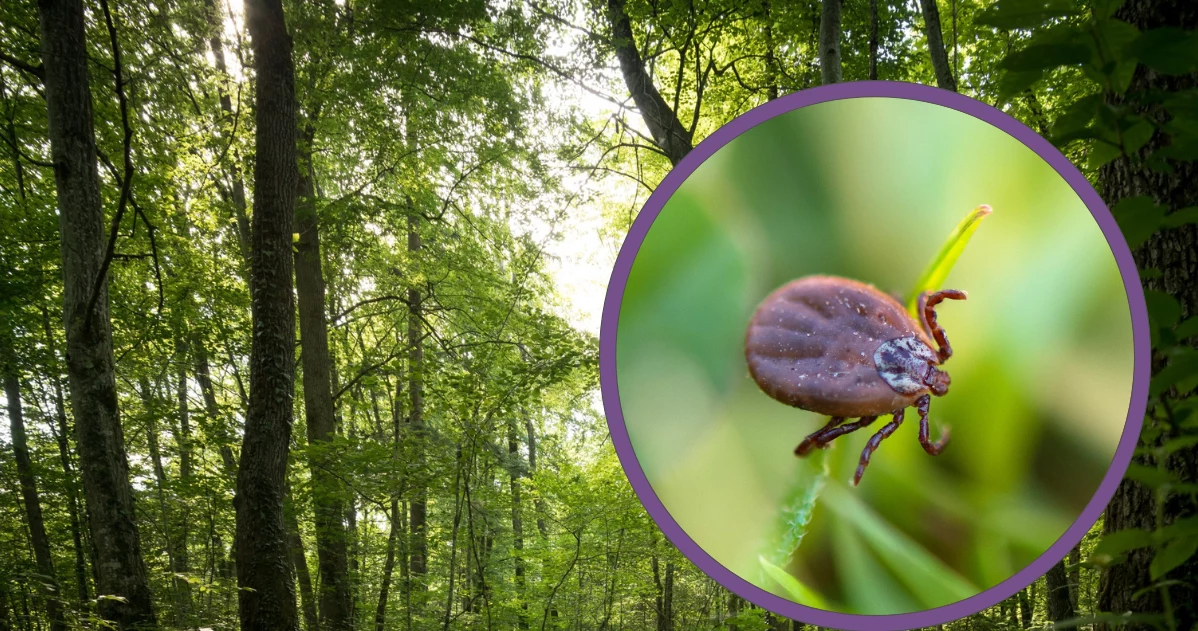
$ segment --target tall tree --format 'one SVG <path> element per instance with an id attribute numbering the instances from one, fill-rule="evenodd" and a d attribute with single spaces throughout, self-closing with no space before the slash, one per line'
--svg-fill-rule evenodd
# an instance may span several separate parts
<path id="1" fill-rule="evenodd" d="M 841 82 L 843 74 L 841 56 L 841 18 L 842 0 L 822 0 L 819 28 L 819 55 L 822 84 L 826 85 Z"/>
<path id="2" fill-rule="evenodd" d="M 654 83 L 637 48 L 629 17 L 626 12 L 624 0 L 607 0 L 607 12 L 612 42 L 625 84 L 656 144 L 674 166 L 692 149 L 693 130 L 687 130 L 678 118 L 676 113 L 663 98 Z"/>
<path id="3" fill-rule="evenodd" d="M 70 391 L 91 534 L 98 561 L 95 567 L 97 593 L 117 597 L 100 600 L 98 613 L 123 628 L 156 626 L 141 546 L 117 399 L 110 322 L 102 205 L 96 155 L 83 6 L 81 0 L 41 0 L 39 6 L 45 96 L 57 194 L 64 287 L 64 321 Z"/>
<path id="4" fill-rule="evenodd" d="M 920 0 L 924 22 L 924 29 L 930 56 L 938 87 L 949 90 L 956 91 L 957 85 L 954 73 L 946 52 L 939 15 L 937 0 Z"/>
<path id="5" fill-rule="evenodd" d="M 1198 622 L 1198 602 L 1191 587 L 1198 583 L 1198 556 L 1192 555 L 1167 575 L 1167 583 L 1152 575 L 1153 549 L 1145 548 L 1129 552 L 1126 562 L 1110 567 L 1101 578 L 1098 607 L 1101 611 L 1147 613 L 1171 612 L 1176 629 L 1190 629 Z M 1198 206 L 1198 162 L 1191 160 L 1170 160 L 1166 169 L 1145 158 L 1185 137 L 1172 139 L 1162 130 L 1157 132 L 1132 156 L 1114 160 L 1100 169 L 1097 186 L 1105 201 L 1113 207 L 1125 199 L 1144 195 L 1165 208 L 1178 209 Z M 1198 225 L 1185 225 L 1157 232 L 1134 252 L 1138 269 L 1158 270 L 1158 274 L 1143 277 L 1144 288 L 1171 295 L 1180 306 L 1183 318 L 1198 315 Z M 1105 512 L 1103 528 L 1106 533 L 1133 528 L 1156 529 L 1195 514 L 1192 498 L 1179 494 L 1167 499 L 1136 479 L 1123 479 Z M 1198 86 L 1198 73 L 1192 71 L 1174 76 L 1140 65 L 1130 81 L 1129 92 L 1149 95 L 1126 102 L 1119 98 L 1109 97 L 1113 107 L 1130 107 L 1134 114 L 1157 120 L 1164 119 L 1157 94 L 1190 93 Z M 1127 0 L 1114 16 L 1138 29 L 1198 29 L 1198 5 L 1180 0 Z M 1198 475 L 1198 447 L 1190 445 L 1173 451 L 1158 465 L 1177 478 L 1191 483 Z M 1145 420 L 1147 430 L 1167 441 L 1178 430 L 1151 414 Z M 1156 468 L 1158 464 L 1146 449 L 1136 455 L 1139 464 Z M 1130 627 L 1150 628 L 1145 622 Z"/>
<path id="6" fill-rule="evenodd" d="M 408 360 L 409 394 L 410 398 L 408 422 L 414 447 L 411 468 L 416 471 L 412 485 L 412 498 L 409 506 L 411 542 L 409 548 L 409 570 L 414 592 L 423 593 L 426 589 L 425 576 L 427 572 L 427 483 L 428 475 L 423 469 L 426 463 L 426 431 L 424 413 L 424 357 L 421 292 L 419 287 L 412 283 L 407 292 L 409 353 Z M 419 220 L 411 206 L 407 220 L 407 251 L 414 261 L 423 246 L 419 230 Z"/>
<path id="7" fill-rule="evenodd" d="M 52 631 L 63 631 L 66 627 L 63 617 L 62 596 L 54 567 L 49 540 L 45 527 L 37 485 L 29 452 L 22 406 L 20 375 L 11 343 L 5 335 L 0 334 L 0 370 L 3 374 L 5 395 L 6 395 L 13 453 L 17 468 L 18 479 L 37 568 L 43 579 L 43 598 Z"/>
<path id="8" fill-rule="evenodd" d="M 296 108 L 292 46 L 280 0 L 251 0 L 245 4 L 247 27 L 250 35 L 256 76 L 254 189 L 251 246 L 251 303 L 252 325 L 249 402 L 237 479 L 236 512 L 236 549 L 240 622 L 243 631 L 295 631 L 299 627 L 289 553 L 290 548 L 284 516 L 287 465 L 293 418 L 295 322 L 295 304 L 292 289 L 292 233 L 297 185 Z"/>
<path id="9" fill-rule="evenodd" d="M 1049 619 L 1055 623 L 1073 618 L 1076 614 L 1073 603 L 1071 599 L 1069 581 L 1064 559 L 1054 565 L 1045 576 L 1046 588 L 1046 611 Z"/>
<path id="10" fill-rule="evenodd" d="M 336 471 L 336 457 L 328 447 L 336 432 L 336 424 L 331 375 L 332 363 L 329 347 L 320 239 L 313 180 L 312 145 L 314 138 L 314 117 L 310 115 L 305 125 L 301 146 L 301 172 L 299 176 L 299 202 L 295 218 L 298 237 L 295 254 L 296 295 L 298 300 L 305 417 L 309 444 L 320 586 L 319 603 L 320 626 L 323 631 L 344 631 L 351 628 L 352 593 L 348 571 L 344 492 Z"/>

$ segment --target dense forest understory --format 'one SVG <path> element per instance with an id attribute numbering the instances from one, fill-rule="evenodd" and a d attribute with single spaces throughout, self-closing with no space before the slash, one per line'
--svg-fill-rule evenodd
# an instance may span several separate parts
<path id="1" fill-rule="evenodd" d="M 598 397 L 596 303 L 602 288 L 564 290 L 579 262 L 607 266 L 641 204 L 667 171 L 720 125 L 762 103 L 817 84 L 872 79 L 918 82 L 960 92 L 1004 110 L 1050 139 L 1087 175 L 1114 211 L 1140 265 L 1154 334 L 1153 392 L 1137 459 L 1099 525 L 1051 572 L 1000 605 L 943 627 L 973 630 L 1084 626 L 1188 631 L 1198 627 L 1198 349 L 1198 4 L 1187 0 L 754 0 L 565 0 L 417 2 L 406 0 L 40 0 L 0 4 L 0 355 L 8 423 L 0 432 L 0 631 L 80 628 L 349 631 L 409 629 L 755 630 L 802 628 L 730 594 L 680 556 L 645 514 L 614 456 Z"/>

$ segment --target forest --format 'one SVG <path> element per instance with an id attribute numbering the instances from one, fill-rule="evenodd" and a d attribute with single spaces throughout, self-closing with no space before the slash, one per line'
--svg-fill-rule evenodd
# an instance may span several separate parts
<path id="1" fill-rule="evenodd" d="M 808 87 L 861 79 L 916 82 L 958 92 L 1006 111 L 1049 139 L 1084 172 L 1114 212 L 1138 262 L 1151 318 L 1154 365 L 1150 404 L 1135 461 L 1099 524 L 1051 572 L 1000 605 L 941 627 L 957 630 L 1060 628 L 1198 629 L 1198 187 L 1198 4 L 1186 0 L 451 0 L 431 4 L 407 0 L 12 0 L 0 5 L 0 354 L 6 421 L 0 435 L 0 631 L 60 631 L 68 628 L 351 631 L 414 629 L 753 630 L 804 628 L 733 595 L 690 564 L 659 532 L 632 491 L 611 445 L 598 393 L 598 313 L 616 249 L 649 193 L 704 137 L 755 106 Z"/>

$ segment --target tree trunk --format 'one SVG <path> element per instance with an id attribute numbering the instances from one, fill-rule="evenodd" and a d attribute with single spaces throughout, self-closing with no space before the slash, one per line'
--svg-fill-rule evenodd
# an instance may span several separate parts
<path id="1" fill-rule="evenodd" d="M 764 61 L 767 86 L 767 100 L 771 101 L 779 98 L 778 73 L 774 36 L 773 21 L 770 0 L 762 0 L 762 17 L 764 24 L 765 52 Z"/>
<path id="2" fill-rule="evenodd" d="M 249 402 L 236 489 L 236 548 L 241 631 L 296 631 L 298 622 L 284 514 L 285 483 L 292 424 L 295 330 L 295 306 L 292 290 L 292 234 L 297 183 L 296 154 L 296 107 L 291 39 L 287 32 L 280 0 L 250 0 L 245 3 L 246 22 L 252 43 L 256 81 L 254 195 L 251 298 L 252 331 Z"/>
<path id="3" fill-rule="evenodd" d="M 1029 595 L 1030 586 L 1021 590 L 1018 594 L 1020 619 L 1021 627 L 1025 629 L 1029 629 L 1032 623 L 1033 612 L 1032 608 L 1033 602 Z"/>
<path id="4" fill-rule="evenodd" d="M 101 600 L 97 612 L 121 628 L 157 626 L 141 549 L 123 434 L 118 412 L 106 277 L 100 275 L 105 251 L 102 205 L 94 136 L 83 6 L 81 0 L 42 0 L 38 3 L 49 133 L 56 182 L 64 288 L 64 321 L 70 394 L 75 421 L 81 471 L 93 542 L 97 553 L 97 593 L 123 598 Z"/>
<path id="5" fill-rule="evenodd" d="M 819 32 L 819 52 L 822 84 L 827 85 L 842 82 L 841 41 L 841 0 L 822 0 L 822 7 Z"/>
<path id="6" fill-rule="evenodd" d="M 938 87 L 949 90 L 956 91 L 957 87 L 953 71 L 948 59 L 943 38 L 938 8 L 936 0 L 920 0 L 924 19 L 925 34 L 930 56 Z"/>
<path id="7" fill-rule="evenodd" d="M 682 125 L 676 114 L 665 101 L 654 84 L 637 49 L 629 18 L 626 13 L 624 0 L 607 0 L 608 16 L 616 57 L 619 63 L 624 81 L 656 145 L 675 167 L 692 148 L 693 134 Z"/>
<path id="8" fill-rule="evenodd" d="M 535 428 L 532 417 L 530 416 L 525 419 L 526 432 L 528 449 L 528 477 L 533 478 L 537 470 L 537 448 Z M 545 518 L 546 512 L 545 507 L 540 495 L 536 494 L 534 497 L 534 508 L 537 515 L 537 525 L 539 533 L 543 539 L 547 537 L 548 531 Z"/>
<path id="9" fill-rule="evenodd" d="M 216 443 L 224 472 L 230 479 L 236 479 L 237 463 L 231 444 L 231 440 L 225 420 L 220 413 L 213 383 L 211 377 L 207 351 L 203 342 L 198 340 L 195 344 L 195 375 L 203 396 L 209 431 L 210 441 Z"/>
<path id="10" fill-rule="evenodd" d="M 308 441 L 311 448 L 309 458 L 312 480 L 312 496 L 320 582 L 319 609 L 321 631 L 346 631 L 351 627 L 350 614 L 352 595 L 349 579 L 343 490 L 336 474 L 337 459 L 328 446 L 336 433 L 330 367 L 332 360 L 329 349 L 327 324 L 325 318 L 325 286 L 323 277 L 319 230 L 313 191 L 311 155 L 311 133 L 304 139 L 301 164 L 308 171 L 299 175 L 299 200 L 295 223 L 299 237 L 295 254 L 295 275 L 299 314 L 304 402 Z"/>
<path id="11" fill-rule="evenodd" d="M 291 555 L 290 560 L 296 576 L 299 587 L 301 608 L 306 631 L 318 631 L 320 627 L 315 596 L 314 596 L 312 583 L 293 499 L 288 488 L 285 511 L 285 516 L 288 540 Z"/>
<path id="12" fill-rule="evenodd" d="M 159 403 L 148 378 L 144 375 L 139 378 L 139 387 L 145 413 L 148 449 L 155 481 L 155 493 L 158 505 L 160 526 L 168 558 L 168 568 L 172 576 L 180 572 L 170 507 L 177 505 L 173 497 L 169 503 L 166 496 L 168 483 L 161 455 L 157 419 L 163 415 L 163 407 Z M 173 617 L 167 621 L 179 626 L 182 613 L 182 599 L 178 591 L 174 591 L 175 605 Z M 174 588 L 178 589 L 180 581 L 174 581 Z"/>
<path id="13" fill-rule="evenodd" d="M 403 531 L 403 524 L 400 500 L 402 483 L 393 488 L 391 495 L 389 528 L 387 548 L 375 616 L 375 631 L 385 631 L 386 614 L 392 578 L 396 562 L 398 543 Z M 401 372 L 396 381 L 396 388 L 391 403 L 392 445 L 392 472 L 398 476 L 403 470 L 401 457 L 403 412 L 402 410 L 403 376 Z M 401 555 L 400 566 L 406 565 L 406 558 Z M 381 420 L 377 421 L 381 427 Z"/>
<path id="14" fill-rule="evenodd" d="M 1079 544 L 1073 548 L 1067 558 L 1069 582 L 1070 600 L 1075 611 L 1079 608 L 1080 592 L 1080 541 Z"/>
<path id="15" fill-rule="evenodd" d="M 1198 602 L 1191 587 L 1198 583 L 1198 556 L 1194 556 L 1161 578 L 1172 583 L 1163 589 L 1145 589 L 1157 582 L 1150 578 L 1149 568 L 1154 552 L 1149 548 L 1130 551 L 1125 562 L 1103 570 L 1099 583 L 1098 610 L 1106 612 L 1166 613 L 1162 590 L 1169 596 L 1176 629 L 1191 629 L 1198 621 Z M 1198 316 L 1198 226 L 1187 225 L 1156 233 L 1134 253 L 1138 268 L 1159 270 L 1160 276 L 1142 278 L 1144 288 L 1164 292 L 1179 300 L 1184 318 Z M 1099 170 L 1098 188 L 1105 201 L 1112 207 L 1124 198 L 1149 194 L 1156 202 L 1175 210 L 1198 205 L 1198 162 L 1170 160 L 1168 173 L 1120 158 Z M 1158 508 L 1154 493 L 1136 480 L 1123 479 L 1104 515 L 1104 534 L 1129 528 L 1155 529 L 1193 514 L 1191 499 L 1178 492 Z M 1169 27 L 1191 30 L 1198 28 L 1198 4 L 1181 0 L 1128 0 L 1114 16 L 1142 30 Z M 1133 79 L 1129 91 L 1161 94 L 1192 90 L 1198 85 L 1198 74 L 1170 77 L 1139 67 Z M 1164 465 L 1177 478 L 1188 483 L 1198 479 L 1198 447 L 1190 446 L 1175 451 Z M 1161 147 L 1167 140 L 1158 132 L 1141 150 L 1141 157 Z M 1133 462 L 1155 468 L 1157 464 L 1150 454 L 1137 455 Z M 1161 443 L 1176 437 L 1176 430 L 1161 426 Z M 1139 112 L 1160 119 L 1154 105 L 1148 105 Z M 1136 630 L 1152 628 L 1147 623 L 1132 623 L 1123 627 Z M 1145 420 L 1146 430 L 1157 424 L 1151 414 Z M 1162 523 L 1156 524 L 1158 509 Z"/>
<path id="16" fill-rule="evenodd" d="M 879 40 L 878 29 L 879 31 L 878 0 L 870 0 L 869 17 L 869 63 L 868 80 L 878 80 L 878 60 Z"/>
<path id="17" fill-rule="evenodd" d="M 1075 617 L 1075 611 L 1071 601 L 1067 570 L 1063 559 L 1053 566 L 1045 576 L 1046 586 L 1046 610 L 1049 619 L 1055 623 Z"/>
<path id="18" fill-rule="evenodd" d="M 23 501 L 38 573 L 43 577 L 39 583 L 43 589 L 42 594 L 51 631 L 64 631 L 65 625 L 62 614 L 61 593 L 55 571 L 48 538 L 42 514 L 40 500 L 27 443 L 20 390 L 20 379 L 13 349 L 6 339 L 0 338 L 0 359 L 3 363 L 3 375 L 10 425 L 10 438 L 16 464 L 18 481 Z"/>
<path id="19" fill-rule="evenodd" d="M 192 469 L 190 435 L 190 427 L 185 345 L 181 345 L 178 357 L 177 394 L 177 406 L 178 414 L 177 423 L 172 425 L 172 432 L 179 454 L 179 479 L 181 486 L 178 504 L 180 515 L 178 526 L 178 535 L 174 545 L 176 557 L 176 574 L 175 581 L 177 601 L 176 605 L 182 625 L 187 628 L 195 628 L 191 619 L 192 601 L 191 585 L 184 576 L 190 572 L 190 561 L 188 553 L 188 545 L 190 525 L 189 502 Z"/>
<path id="20" fill-rule="evenodd" d="M 251 257 L 250 250 L 251 238 L 250 227 L 244 183 L 238 164 L 236 153 L 226 173 L 231 181 L 230 187 L 221 191 L 232 203 L 235 216 L 236 233 L 242 261 L 239 268 L 244 270 Z M 206 0 L 205 7 L 209 29 L 208 43 L 213 56 L 215 68 L 224 77 L 229 77 L 221 37 L 223 26 L 221 11 L 215 0 Z M 230 95 L 222 80 L 218 88 L 220 108 L 227 119 L 234 116 Z M 231 123 L 227 133 L 232 133 Z M 247 276 L 247 284 L 251 279 Z"/>
<path id="21" fill-rule="evenodd" d="M 418 593 L 426 590 L 425 577 L 427 569 L 426 510 L 428 473 L 424 471 L 426 440 L 423 391 L 424 375 L 423 330 L 421 316 L 421 291 L 414 283 L 407 291 L 409 313 L 408 317 L 409 375 L 410 414 L 408 419 L 413 445 L 413 466 L 411 470 L 415 472 L 410 507 L 410 529 L 411 537 L 409 571 L 414 590 Z M 407 246 L 410 262 L 415 263 L 422 246 L 418 219 L 411 207 L 407 222 Z"/>
<path id="22" fill-rule="evenodd" d="M 70 429 L 68 425 L 65 403 L 59 370 L 53 364 L 50 369 L 53 392 L 57 430 L 55 434 L 61 464 L 66 482 L 67 504 L 74 547 L 76 585 L 79 602 L 82 606 L 90 600 L 88 582 L 88 574 L 81 522 L 79 514 L 79 501 L 77 493 L 77 481 L 72 464 L 69 442 Z M 49 311 L 43 305 L 42 310 L 43 326 L 52 362 L 56 363 L 57 353 L 54 333 L 51 325 Z"/>
<path id="23" fill-rule="evenodd" d="M 519 447 L 514 419 L 509 419 L 507 425 L 509 485 L 511 497 L 511 521 L 513 537 L 513 557 L 515 588 L 521 607 L 519 622 L 519 629 L 529 629 L 528 607 L 525 590 L 525 575 L 521 485 L 523 474 L 523 464 L 520 460 Z"/>

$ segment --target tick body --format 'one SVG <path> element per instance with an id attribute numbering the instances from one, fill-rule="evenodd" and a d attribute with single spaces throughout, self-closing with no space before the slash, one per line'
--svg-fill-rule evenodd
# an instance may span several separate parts
<path id="1" fill-rule="evenodd" d="M 929 454 L 938 455 L 948 442 L 947 428 L 935 443 L 930 438 L 928 413 L 931 397 L 947 394 L 950 378 L 940 367 L 952 354 L 952 349 L 936 318 L 935 306 L 945 299 L 964 300 L 965 292 L 954 290 L 924 293 L 920 298 L 919 320 L 912 318 L 898 301 L 871 286 L 857 281 L 829 276 L 811 276 L 795 280 L 775 291 L 760 304 L 749 325 L 744 348 L 751 376 L 765 393 L 784 404 L 833 417 L 826 426 L 804 438 L 794 453 L 802 457 L 815 448 L 824 448 L 835 438 L 873 424 L 880 416 L 889 415 L 893 418 L 872 437 L 862 453 L 852 484 L 857 485 L 877 446 L 903 423 L 905 409 L 914 406 L 920 415 L 920 443 Z"/>

